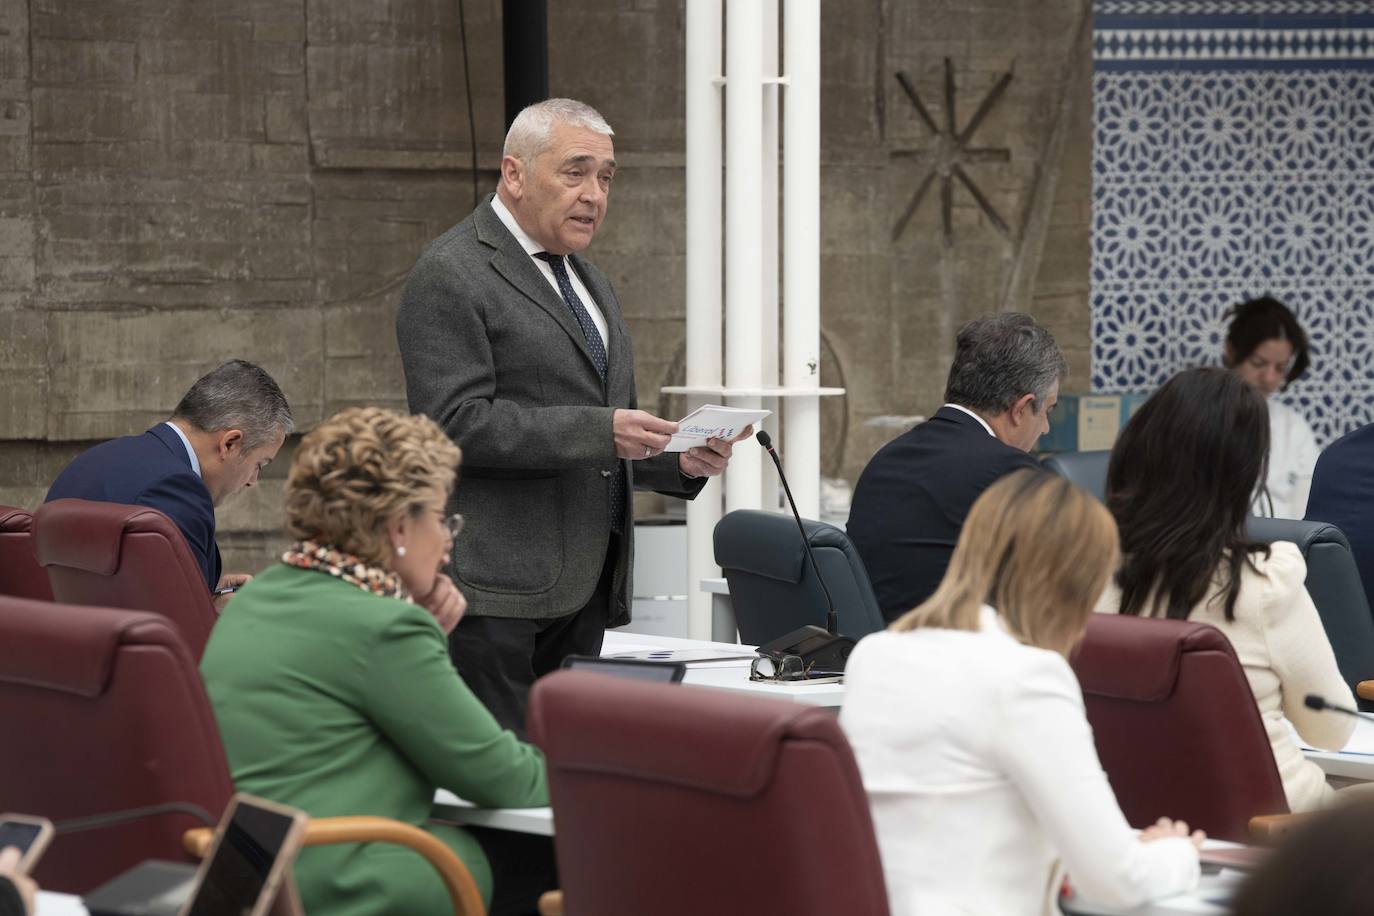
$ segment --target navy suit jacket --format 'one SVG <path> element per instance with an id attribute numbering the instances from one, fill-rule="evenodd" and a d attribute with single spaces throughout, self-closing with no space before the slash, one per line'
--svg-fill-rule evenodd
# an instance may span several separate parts
<path id="1" fill-rule="evenodd" d="M 943 406 L 933 417 L 884 446 L 870 461 L 857 482 L 846 530 L 864 562 L 884 617 L 890 622 L 927 599 L 941 583 L 967 513 L 980 494 L 1000 477 L 1020 468 L 1039 468 L 1039 463 L 1026 452 L 1000 442 L 971 415 Z"/>
<path id="2" fill-rule="evenodd" d="M 52 484 L 45 501 L 73 498 L 151 507 L 163 512 L 177 525 L 201 568 L 210 590 L 218 583 L 221 572 L 221 558 L 215 539 L 215 515 L 211 495 L 191 464 L 185 445 L 175 431 L 165 424 L 159 424 L 143 434 L 110 440 L 87 450 L 71 462 Z"/>
<path id="3" fill-rule="evenodd" d="M 1306 510 L 1306 520 L 1334 524 L 1345 534 L 1352 548 L 1366 594 L 1374 600 L 1374 424 L 1369 424 L 1350 433 L 1328 446 L 1321 454 L 1316 464 Z"/>

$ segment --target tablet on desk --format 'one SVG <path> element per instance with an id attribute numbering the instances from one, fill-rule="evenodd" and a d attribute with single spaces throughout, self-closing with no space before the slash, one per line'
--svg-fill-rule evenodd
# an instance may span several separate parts
<path id="1" fill-rule="evenodd" d="M 563 663 L 564 668 L 608 675 L 630 679 L 661 683 L 680 683 L 685 675 L 686 667 L 684 663 L 635 659 L 598 657 L 573 655 L 566 658 Z"/>
<path id="2" fill-rule="evenodd" d="M 85 899 L 86 910 L 94 916 L 264 916 L 298 916 L 302 911 L 289 873 L 309 818 L 303 812 L 240 793 L 234 796 L 216 832 L 213 845 L 199 869 L 182 863 L 148 860 L 90 892 Z"/>

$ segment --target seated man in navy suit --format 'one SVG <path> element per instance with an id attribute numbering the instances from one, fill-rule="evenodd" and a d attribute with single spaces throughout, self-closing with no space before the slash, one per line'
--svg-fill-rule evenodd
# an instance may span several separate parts
<path id="1" fill-rule="evenodd" d="M 889 622 L 928 599 L 942 580 L 967 513 L 978 496 L 997 479 L 1019 468 L 1040 466 L 1028 453 L 1048 428 L 1048 415 L 1058 398 L 1060 384 L 1067 374 L 1066 360 L 1050 333 L 1025 314 L 1007 313 L 971 321 L 959 331 L 943 405 L 932 417 L 881 448 L 869 462 L 857 483 L 846 528 L 866 567 L 882 612 Z"/>
<path id="2" fill-rule="evenodd" d="M 1306 520 L 1325 522 L 1336 526 L 1344 533 L 1352 549 L 1367 597 L 1374 601 L 1374 424 L 1369 424 L 1352 431 L 1326 447 L 1316 462 L 1306 509 Z"/>
<path id="3" fill-rule="evenodd" d="M 287 400 L 271 376 L 256 365 L 234 359 L 200 378 L 179 402 L 170 419 L 137 436 L 122 437 L 99 444 L 78 456 L 60 473 L 47 494 L 46 501 L 73 498 L 146 506 L 160 510 L 177 525 L 204 573 L 209 590 L 237 587 L 252 577 L 241 574 L 222 575 L 220 554 L 215 539 L 215 509 L 236 492 L 257 482 L 259 473 L 275 456 L 294 426 Z"/>

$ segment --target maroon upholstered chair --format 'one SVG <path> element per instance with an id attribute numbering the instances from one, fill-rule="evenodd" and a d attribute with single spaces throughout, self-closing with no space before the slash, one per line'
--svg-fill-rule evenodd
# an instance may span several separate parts
<path id="1" fill-rule="evenodd" d="M 887 916 L 886 890 L 868 804 L 853 755 L 832 712 L 812 707 L 690 687 L 632 682 L 584 672 L 560 671 L 539 680 L 533 688 L 529 713 L 531 736 L 545 751 L 557 831 L 555 839 L 566 916 L 668 916 L 707 913 L 806 913 Z"/>
<path id="2" fill-rule="evenodd" d="M 1142 828 L 1161 816 L 1180 818 L 1216 838 L 1246 842 L 1249 817 L 1287 813 L 1286 799 L 1262 720 L 1240 663 L 1224 633 L 1209 625 L 1184 621 L 1094 613 L 1084 639 L 1071 660 L 1082 690 L 1098 753 L 1128 822 Z"/>
<path id="3" fill-rule="evenodd" d="M 210 703 L 194 660 L 170 622 L 159 614 L 0 597 L 0 811 L 41 815 L 55 822 L 170 803 L 196 805 L 217 822 L 233 793 L 233 784 Z M 44 889 L 81 894 L 151 857 L 194 863 L 187 846 L 203 854 L 211 833 L 189 814 L 173 813 L 88 831 L 57 835 L 34 875 Z M 476 885 L 463 863 L 440 841 L 415 827 L 386 818 L 359 816 L 313 819 L 307 824 L 303 845 L 382 842 L 404 845 L 426 858 L 441 875 L 458 916 L 480 916 L 486 912 Z"/>
<path id="4" fill-rule="evenodd" d="M 31 534 L 33 518 L 31 513 L 23 509 L 0 505 L 0 594 L 46 601 L 52 601 L 53 597 L 46 573 L 38 563 L 34 552 Z"/>
<path id="5" fill-rule="evenodd" d="M 46 569 L 55 599 L 66 603 L 151 611 L 171 619 L 194 657 L 198 662 L 217 616 L 203 574 L 177 526 L 159 510 L 144 507 L 64 498 L 42 505 L 35 514 L 34 533 L 36 560 Z"/>
<path id="6" fill-rule="evenodd" d="M 0 810 L 40 815 L 56 821 L 170 802 L 194 803 L 217 819 L 234 790 L 214 718 L 194 660 L 170 622 L 158 614 L 0 597 L 0 718 L 4 734 L 0 765 Z M 201 823 L 185 814 L 159 816 L 121 826 L 56 836 L 34 875 L 45 889 L 81 894 L 149 857 L 194 862 L 182 850 L 182 832 Z"/>

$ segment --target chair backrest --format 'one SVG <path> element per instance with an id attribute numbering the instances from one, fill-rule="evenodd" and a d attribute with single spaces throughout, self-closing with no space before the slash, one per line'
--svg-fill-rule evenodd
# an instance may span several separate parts
<path id="1" fill-rule="evenodd" d="M 27 813 L 57 821 L 170 802 L 194 803 L 217 819 L 234 790 L 212 711 L 195 663 L 179 635 L 161 615 L 0 597 L 0 721 L 5 731 L 0 759 L 0 811 Z M 149 857 L 191 862 L 181 848 L 181 832 L 202 823 L 184 814 L 153 817 L 126 825 L 56 836 L 34 875 L 45 889 L 81 894 Z"/>
<path id="2" fill-rule="evenodd" d="M 725 514 L 714 530 L 715 561 L 724 570 L 742 643 L 758 646 L 807 624 L 825 626 L 828 611 L 824 592 L 807 560 L 801 536 L 791 515 L 754 510 L 739 510 Z M 839 632 L 856 640 L 886 625 L 862 560 L 845 532 L 831 524 L 803 519 L 803 523 L 819 569 L 836 607 Z"/>
<path id="3" fill-rule="evenodd" d="M 885 916 L 888 912 L 884 880 L 867 800 L 854 757 L 833 713 L 815 707 L 698 688 L 625 681 L 585 672 L 559 670 L 535 683 L 528 712 L 532 739 L 545 751 L 556 830 L 555 844 L 567 916 L 669 916 L 708 913 L 804 913 Z"/>
<path id="4" fill-rule="evenodd" d="M 1342 675 L 1354 694 L 1356 684 L 1363 680 L 1374 679 L 1374 620 L 1354 555 L 1346 537 L 1336 526 L 1322 522 L 1282 519 L 1252 518 L 1247 521 L 1247 532 L 1252 539 L 1263 542 L 1291 541 L 1299 547 L 1307 563 L 1306 587 L 1319 613 Z M 1360 700 L 1360 708 L 1374 712 L 1374 701 Z"/>
<path id="5" fill-rule="evenodd" d="M 34 552 L 31 534 L 33 518 L 31 513 L 24 509 L 0 505 L 0 594 L 37 600 L 52 601 L 53 597 L 47 575 L 38 563 Z"/>
<path id="6" fill-rule="evenodd" d="M 1095 613 L 1071 662 L 1081 686 L 1098 753 L 1122 809 L 1132 826 L 1145 827 L 1161 816 L 1179 818 L 1217 838 L 1245 842 L 1249 817 L 1288 812 L 1284 791 L 1257 705 L 1236 655 L 1222 631 L 1204 623 Z"/>
<path id="7" fill-rule="evenodd" d="M 1044 467 L 1056 474 L 1067 479 L 1096 497 L 1100 501 L 1105 500 L 1108 466 L 1111 452 L 1107 450 L 1099 451 L 1066 452 L 1050 455 L 1041 461 Z"/>
<path id="8" fill-rule="evenodd" d="M 173 621 L 194 658 L 199 660 L 217 616 L 202 572 L 177 526 L 162 512 L 146 507 L 63 498 L 43 505 L 35 512 L 34 535 L 37 560 L 47 571 L 55 600 L 67 603 L 150 611 L 163 615 Z"/>

